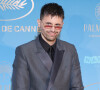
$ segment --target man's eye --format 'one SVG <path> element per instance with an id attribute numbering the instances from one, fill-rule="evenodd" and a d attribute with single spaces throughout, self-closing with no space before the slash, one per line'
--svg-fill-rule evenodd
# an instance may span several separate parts
<path id="1" fill-rule="evenodd" d="M 55 26 L 62 26 L 60 24 L 56 24 Z"/>
<path id="2" fill-rule="evenodd" d="M 45 25 L 52 25 L 49 23 L 47 24 Z"/>

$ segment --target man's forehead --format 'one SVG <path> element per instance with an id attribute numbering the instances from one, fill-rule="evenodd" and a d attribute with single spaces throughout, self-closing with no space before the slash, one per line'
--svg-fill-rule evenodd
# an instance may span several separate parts
<path id="1" fill-rule="evenodd" d="M 52 19 L 56 18 L 64 20 L 63 19 L 63 18 L 57 15 L 53 15 L 49 14 L 48 15 L 44 15 L 43 19 L 48 18 Z"/>

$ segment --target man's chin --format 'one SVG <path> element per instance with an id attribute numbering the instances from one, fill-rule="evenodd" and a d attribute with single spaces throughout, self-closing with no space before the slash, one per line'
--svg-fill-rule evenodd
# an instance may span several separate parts
<path id="1" fill-rule="evenodd" d="M 46 40 L 50 41 L 51 41 L 51 42 L 56 40 L 56 38 L 50 38 Z"/>

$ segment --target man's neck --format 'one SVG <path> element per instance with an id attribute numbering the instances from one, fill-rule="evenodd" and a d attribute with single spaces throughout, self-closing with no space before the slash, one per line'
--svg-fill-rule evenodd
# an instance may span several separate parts
<path id="1" fill-rule="evenodd" d="M 41 36 L 45 42 L 46 41 L 50 46 L 54 45 L 54 43 L 56 42 L 56 38 L 55 40 L 51 40 L 51 41 L 46 39 L 41 33 Z"/>

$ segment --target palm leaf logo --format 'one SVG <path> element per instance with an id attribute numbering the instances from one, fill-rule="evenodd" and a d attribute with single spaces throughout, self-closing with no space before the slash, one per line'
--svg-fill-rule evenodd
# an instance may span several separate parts
<path id="1" fill-rule="evenodd" d="M 3 11 L 8 9 L 13 10 L 17 9 L 18 10 L 21 8 L 25 8 L 23 6 L 27 4 L 26 2 L 25 4 L 26 0 L 20 1 L 22 0 L 0 0 L 0 7 L 2 11 L 3 9 Z"/>

